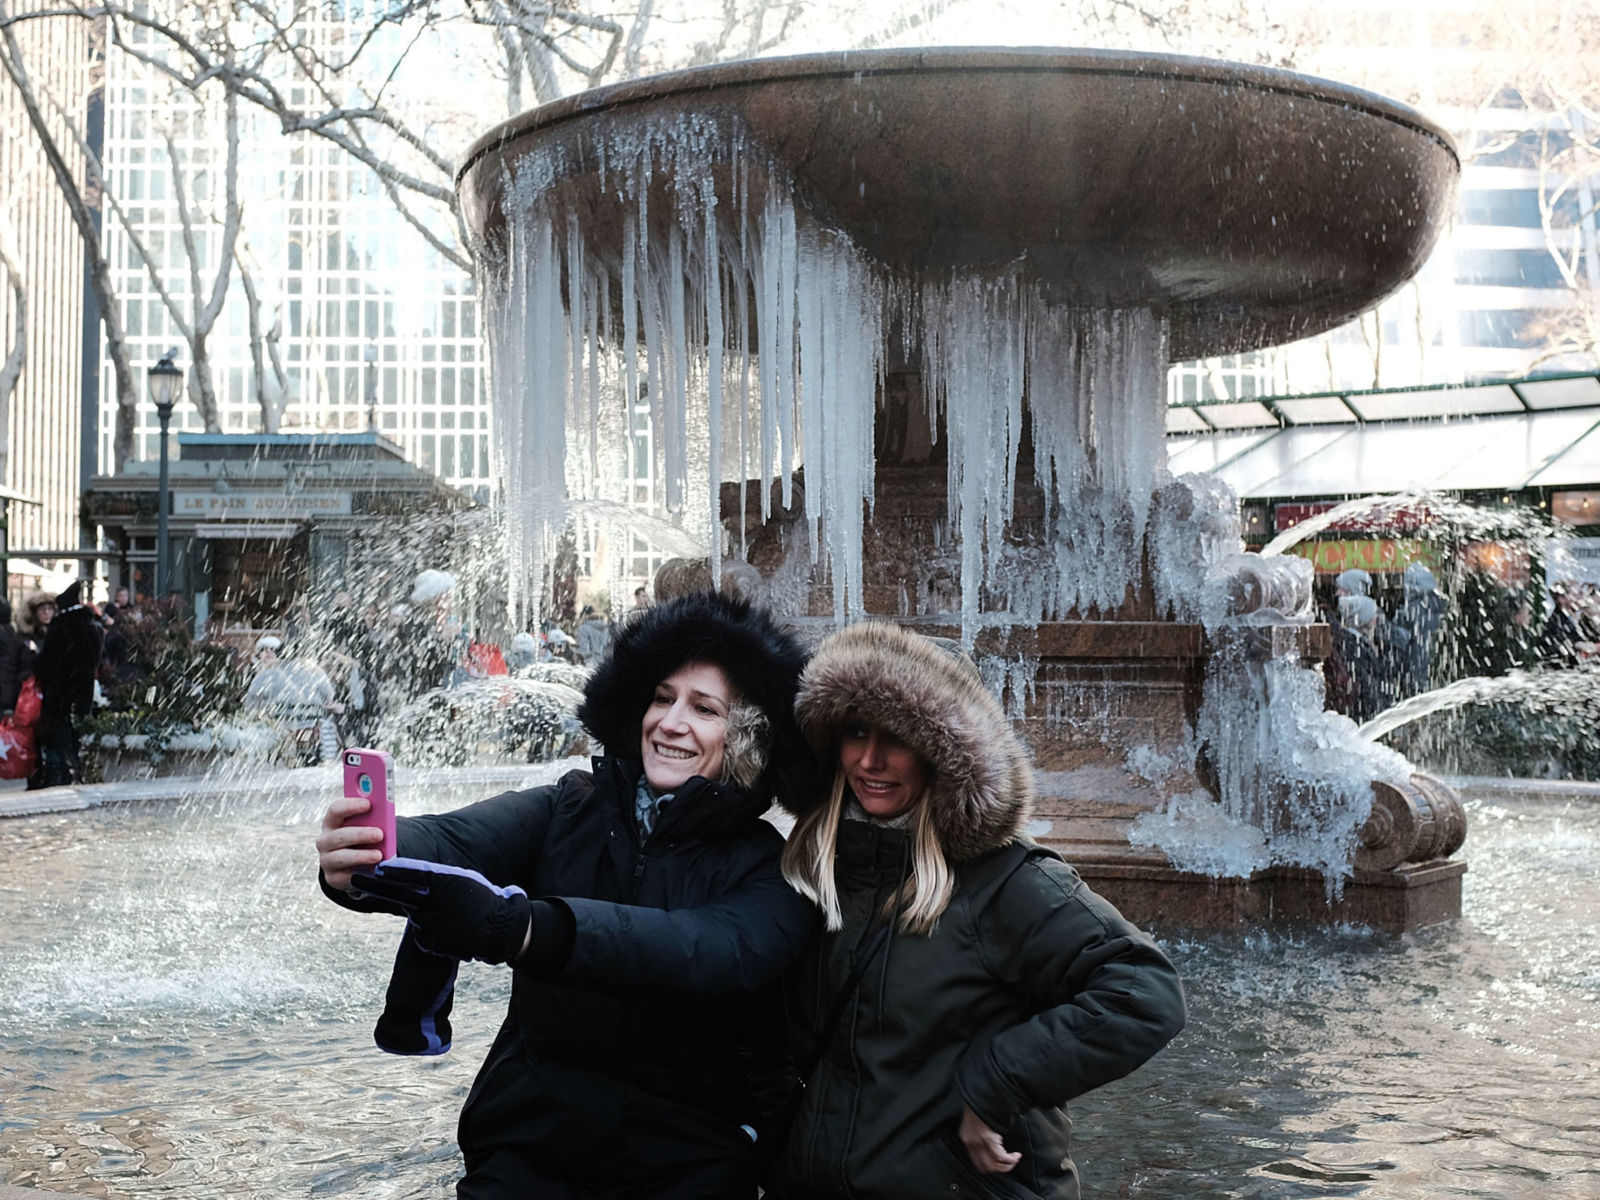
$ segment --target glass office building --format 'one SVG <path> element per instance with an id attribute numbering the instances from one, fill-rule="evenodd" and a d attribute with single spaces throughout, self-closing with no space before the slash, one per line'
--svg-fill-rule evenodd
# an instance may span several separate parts
<path id="1" fill-rule="evenodd" d="M 489 412 L 474 279 L 403 217 L 379 176 L 331 142 L 308 134 L 285 136 L 273 116 L 241 103 L 238 193 L 243 203 L 242 226 L 224 309 L 208 341 L 221 432 L 354 432 L 373 428 L 401 447 L 408 459 L 482 501 L 489 497 L 491 464 Z M 196 279 L 202 299 L 210 292 L 222 258 L 227 130 L 220 94 L 199 97 L 174 89 L 145 64 L 113 49 L 106 60 L 104 160 L 109 187 L 127 216 L 125 222 L 106 212 L 106 235 L 136 371 L 177 345 L 184 369 L 188 355 L 168 300 L 186 317 L 195 310 Z M 110 364 L 102 364 L 98 432 L 99 470 L 110 472 L 115 415 Z M 156 458 L 158 429 L 154 407 L 142 396 L 134 456 Z M 338 47 L 348 29 L 331 8 L 322 20 L 302 26 L 303 35 Z M 322 102 L 306 80 L 282 82 L 288 104 L 315 111 Z M 193 404 L 179 403 L 173 430 L 198 431 L 204 426 Z M 442 208 L 431 215 L 435 234 L 450 244 L 455 234 Z M 258 297 L 254 336 L 245 271 Z M 193 217 L 185 230 L 178 186 Z"/>

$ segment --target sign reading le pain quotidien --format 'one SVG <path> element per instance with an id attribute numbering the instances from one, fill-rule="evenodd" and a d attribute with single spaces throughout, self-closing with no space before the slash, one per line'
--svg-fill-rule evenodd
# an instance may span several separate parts
<path id="1" fill-rule="evenodd" d="M 334 491 L 292 494 L 197 491 L 174 494 L 174 515 L 216 520 L 272 518 L 298 518 L 345 515 L 351 514 L 351 493 L 347 491 Z"/>

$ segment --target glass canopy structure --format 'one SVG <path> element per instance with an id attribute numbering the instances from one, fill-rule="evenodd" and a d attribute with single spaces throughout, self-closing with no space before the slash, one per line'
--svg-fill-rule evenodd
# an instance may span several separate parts
<path id="1" fill-rule="evenodd" d="M 1600 484 L 1600 374 L 1577 374 L 1403 390 L 1333 393 L 1225 403 L 1175 405 L 1167 416 L 1169 467 L 1174 475 L 1204 470 L 1225 479 L 1243 500 L 1349 496 L 1410 490 L 1518 492 L 1527 489 Z"/>

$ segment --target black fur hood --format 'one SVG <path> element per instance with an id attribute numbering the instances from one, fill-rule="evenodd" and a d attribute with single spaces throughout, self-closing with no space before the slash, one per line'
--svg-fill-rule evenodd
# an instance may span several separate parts
<path id="1" fill-rule="evenodd" d="M 817 787 L 811 754 L 794 718 L 794 701 L 807 654 L 798 639 L 749 602 L 717 593 L 688 594 L 656 605 L 620 623 L 609 652 L 590 675 L 577 716 L 587 730 L 611 755 L 637 760 L 642 721 L 657 684 L 687 663 L 712 663 L 722 670 L 740 695 L 729 721 L 725 777 L 759 797 L 773 800 L 790 809 L 804 802 Z"/>
<path id="2" fill-rule="evenodd" d="M 1020 834 L 1031 813 L 1036 792 L 1029 754 L 969 658 L 959 651 L 886 622 L 863 622 L 836 632 L 818 646 L 803 676 L 797 707 L 798 721 L 820 760 L 831 769 L 837 762 L 839 730 L 851 720 L 887 729 L 934 767 L 934 777 L 927 799 L 946 855 L 957 862 L 1003 846 Z M 797 814 L 825 799 L 819 790 L 807 796 Z"/>

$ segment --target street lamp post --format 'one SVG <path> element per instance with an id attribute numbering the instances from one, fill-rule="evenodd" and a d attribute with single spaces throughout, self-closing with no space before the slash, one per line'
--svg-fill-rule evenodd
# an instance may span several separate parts
<path id="1" fill-rule="evenodd" d="M 364 347 L 366 404 L 367 410 L 367 429 L 376 433 L 377 427 L 376 411 L 377 401 L 377 371 L 378 347 L 370 342 Z"/>
<path id="2" fill-rule="evenodd" d="M 159 495 L 155 595 L 152 599 L 158 604 L 165 597 L 168 583 L 169 564 L 168 516 L 170 506 L 169 485 L 169 426 L 173 409 L 183 382 L 183 371 L 173 364 L 173 351 L 162 357 L 147 373 L 150 396 L 156 407 L 160 431 L 159 458 Z"/>

